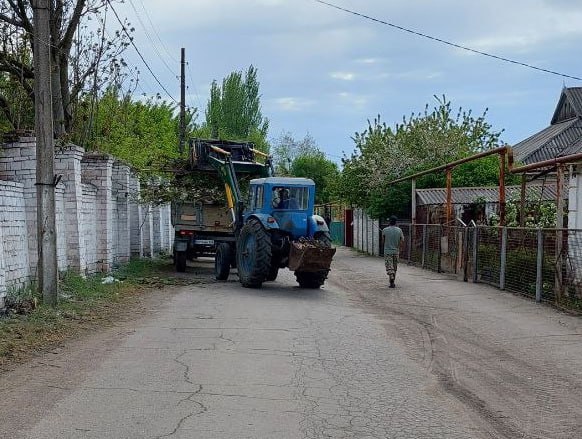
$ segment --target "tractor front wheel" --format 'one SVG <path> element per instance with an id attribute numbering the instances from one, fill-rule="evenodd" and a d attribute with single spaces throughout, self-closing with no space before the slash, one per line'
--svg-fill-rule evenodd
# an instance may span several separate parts
<path id="1" fill-rule="evenodd" d="M 309 272 L 295 272 L 296 279 L 298 283 L 301 288 L 311 289 L 315 289 L 319 288 L 324 285 L 326 278 L 327 280 L 328 270 L 321 270 L 323 271 Z M 331 248 L 332 244 L 332 240 L 328 232 L 321 232 L 314 237 L 315 240 L 319 241 L 320 245 L 326 247 Z"/>
<path id="2" fill-rule="evenodd" d="M 260 288 L 269 275 L 272 255 L 271 238 L 260 222 L 256 219 L 250 219 L 242 228 L 237 242 L 236 257 L 239 279 L 243 287 L 252 288 Z"/>

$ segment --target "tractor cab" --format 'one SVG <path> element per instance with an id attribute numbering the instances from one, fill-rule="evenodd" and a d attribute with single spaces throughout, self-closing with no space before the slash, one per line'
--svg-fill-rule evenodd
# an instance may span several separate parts
<path id="1" fill-rule="evenodd" d="M 313 236 L 320 227 L 313 215 L 315 194 L 315 183 L 310 179 L 302 178 L 269 177 L 251 180 L 250 185 L 250 199 L 245 212 L 245 221 L 250 217 L 254 216 L 260 219 L 262 223 L 271 228 L 276 227 L 289 235 L 294 239 L 301 237 Z"/>

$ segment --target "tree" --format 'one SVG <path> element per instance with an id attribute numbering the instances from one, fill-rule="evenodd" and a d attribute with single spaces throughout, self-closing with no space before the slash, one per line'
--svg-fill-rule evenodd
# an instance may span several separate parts
<path id="1" fill-rule="evenodd" d="M 172 159 L 180 156 L 177 147 L 179 136 L 179 119 L 174 106 L 157 97 L 142 101 L 134 100 L 129 93 L 123 93 L 119 87 L 111 85 L 98 100 L 94 117 L 95 121 L 92 132 L 87 142 L 87 149 L 109 153 L 139 169 L 147 168 L 162 168 Z M 187 133 L 192 131 L 196 116 L 196 110 L 187 113 L 186 121 Z M 78 117 L 83 118 L 85 113 L 91 111 L 90 104 L 79 107 Z M 87 96 L 86 100 L 91 100 L 91 96 Z"/>
<path id="2" fill-rule="evenodd" d="M 339 175 L 339 172 L 337 164 L 327 159 L 322 151 L 304 154 L 297 156 L 293 161 L 291 165 L 291 176 L 309 178 L 315 182 L 316 188 L 316 204 L 330 203 L 333 199 L 333 195 L 335 192 L 335 185 Z"/>
<path id="3" fill-rule="evenodd" d="M 292 164 L 297 157 L 304 156 L 309 156 L 316 155 L 321 153 L 315 141 L 311 135 L 308 132 L 302 140 L 296 140 L 290 132 L 282 132 L 278 138 L 273 142 L 272 153 L 276 175 L 290 175 Z"/>
<path id="4" fill-rule="evenodd" d="M 454 113 L 450 102 L 444 97 L 437 99 L 437 104 L 430 112 L 428 103 L 423 113 L 411 115 L 393 128 L 382 122 L 380 116 L 373 120 L 363 132 L 355 134 L 353 138 L 356 147 L 351 156 L 343 158 L 343 169 L 338 190 L 344 200 L 368 209 L 374 217 L 385 217 L 391 214 L 408 215 L 410 202 L 410 181 L 395 185 L 387 185 L 390 181 L 447 163 L 497 146 L 501 133 L 494 130 L 486 120 L 487 109 L 480 117 L 474 117 L 471 111 L 464 111 L 461 107 Z M 467 186 L 497 184 L 498 178 L 498 166 L 493 163 L 496 157 L 473 163 L 469 163 L 460 167 L 453 173 L 455 185 L 460 184 Z M 440 174 L 430 174 L 417 179 L 417 188 L 444 186 L 444 176 Z"/>
<path id="5" fill-rule="evenodd" d="M 252 140 L 258 148 L 265 151 L 269 148 L 266 138 L 269 125 L 268 119 L 262 115 L 259 90 L 260 86 L 257 76 L 257 69 L 251 65 L 246 72 L 238 71 L 233 72 L 223 79 L 221 87 L 216 80 L 211 83 L 210 95 L 206 112 L 206 126 L 203 131 L 208 132 L 212 137 L 233 140 Z"/>
<path id="6" fill-rule="evenodd" d="M 95 90 L 97 84 L 108 81 L 109 75 L 117 71 L 124 62 L 118 58 L 128 45 L 127 34 L 117 31 L 111 39 L 105 37 L 105 30 L 109 0 L 52 0 L 50 4 L 51 59 L 52 63 L 51 83 L 54 126 L 56 137 L 61 137 L 71 130 L 74 104 L 88 88 Z M 31 62 L 33 50 L 31 37 L 34 33 L 31 3 L 24 0 L 5 0 L 0 5 L 0 22 L 3 27 L 3 44 L 0 48 L 0 71 L 19 83 L 27 93 L 29 99 L 34 99 L 31 81 L 35 78 Z M 2 107 L 6 119 L 13 109 Z M 82 25 L 84 21 L 98 22 L 97 26 Z M 82 35 L 78 31 L 81 25 Z M 23 58 L 22 53 L 28 53 Z"/>

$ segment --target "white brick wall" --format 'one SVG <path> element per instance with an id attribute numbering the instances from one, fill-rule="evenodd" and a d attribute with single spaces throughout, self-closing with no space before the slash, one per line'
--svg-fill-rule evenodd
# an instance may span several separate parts
<path id="1" fill-rule="evenodd" d="M 110 156 L 97 154 L 85 154 L 82 148 L 70 146 L 56 152 L 55 159 L 55 172 L 63 178 L 55 189 L 57 248 L 57 261 L 59 270 L 75 270 L 85 274 L 111 270 L 113 263 L 124 263 L 131 256 L 151 256 L 172 246 L 173 232 L 170 222 L 169 206 L 151 207 L 138 204 L 139 196 L 139 182 L 126 166 L 113 160 Z M 4 299 L 7 289 L 23 287 L 36 277 L 37 254 L 36 179 L 36 144 L 34 138 L 23 138 L 18 142 L 0 145 L 0 310 L 4 305 Z"/>
<path id="2" fill-rule="evenodd" d="M 61 182 L 55 189 L 55 202 L 56 224 L 57 246 L 57 265 L 59 271 L 64 271 L 68 269 L 67 256 L 67 242 L 66 233 L 65 210 L 65 191 L 64 184 Z"/>
<path id="3" fill-rule="evenodd" d="M 0 181 L 0 224 L 2 243 L 2 262 L 0 266 L 1 275 L 0 276 L 4 283 L 4 289 L 14 287 L 19 287 L 25 285 L 30 279 L 28 252 L 27 231 L 24 197 L 24 188 L 22 184 L 13 182 Z M 0 287 L 2 284 L 2 280 L 0 280 Z M 0 295 L 3 295 L 1 290 Z"/>
<path id="4" fill-rule="evenodd" d="M 82 184 L 82 197 L 81 226 L 80 231 L 83 238 L 83 252 L 82 256 L 85 262 L 85 274 L 91 274 L 96 272 L 98 259 L 97 254 L 97 217 L 96 213 L 97 207 L 97 188 L 90 184 Z"/>

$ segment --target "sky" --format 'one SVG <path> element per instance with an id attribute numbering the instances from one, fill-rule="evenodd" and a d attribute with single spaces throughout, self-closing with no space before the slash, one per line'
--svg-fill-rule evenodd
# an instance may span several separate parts
<path id="1" fill-rule="evenodd" d="M 330 159 L 338 162 L 344 154 L 353 152 L 352 134 L 365 130 L 368 121 L 378 116 L 391 127 L 410 114 L 436 104 L 435 96 L 446 96 L 453 106 L 480 115 L 487 109 L 487 119 L 496 131 L 504 130 L 501 139 L 512 145 L 548 126 L 563 86 L 582 86 L 582 81 L 557 76 L 482 56 L 414 35 L 335 9 L 312 0 L 127 0 L 122 4 L 113 3 L 119 15 L 128 19 L 134 28 L 135 43 L 157 78 L 175 99 L 179 100 L 179 75 L 180 47 L 186 48 L 187 106 L 199 107 L 202 121 L 212 79 L 220 81 L 232 71 L 245 70 L 252 64 L 258 69 L 263 113 L 270 121 L 269 137 L 274 141 L 285 131 L 300 139 L 309 133 Z M 333 4 L 438 38 L 525 63 L 582 78 L 582 0 L 497 0 L 477 1 L 455 0 L 327 0 Z M 124 56 L 127 62 L 141 71 L 139 93 L 166 95 L 131 47 Z"/>

